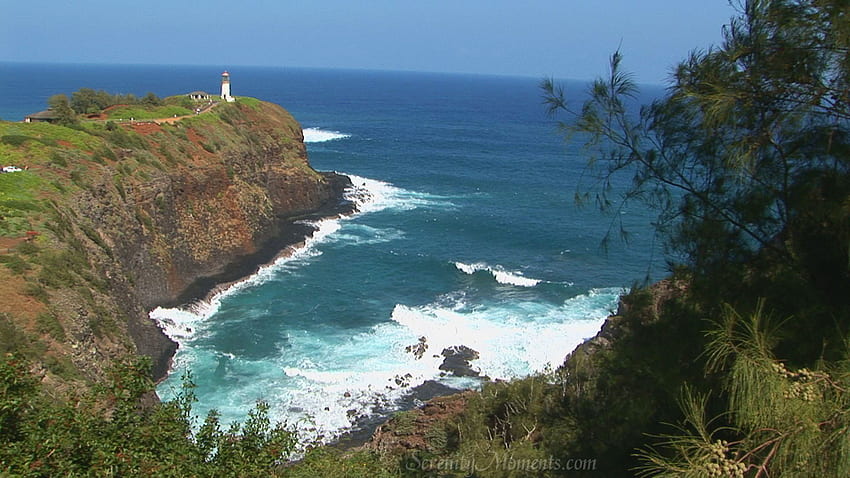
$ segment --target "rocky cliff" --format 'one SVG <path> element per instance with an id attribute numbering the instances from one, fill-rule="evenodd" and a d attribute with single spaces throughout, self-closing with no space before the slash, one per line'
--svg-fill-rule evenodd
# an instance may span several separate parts
<path id="1" fill-rule="evenodd" d="M 215 284 L 249 274 L 254 265 L 269 260 L 288 243 L 298 242 L 309 229 L 292 221 L 312 215 L 334 215 L 351 208 L 341 197 L 348 178 L 314 171 L 308 162 L 300 125 L 281 107 L 246 97 L 235 103 L 221 104 L 202 114 L 172 122 L 84 122 L 73 128 L 43 124 L 0 123 L 0 154 L 26 171 L 3 175 L 2 190 L 22 193 L 23 200 L 11 203 L 2 195 L 5 240 L 13 247 L 0 258 L 9 267 L 1 269 L 7 300 L 0 305 L 3 321 L 4 350 L 22 349 L 39 359 L 45 381 L 99 380 L 115 359 L 140 354 L 152 357 L 154 377 L 163 377 L 175 346 L 148 317 L 149 310 L 160 305 L 175 305 L 203 295 Z M 15 240 L 28 234 L 30 241 Z"/>

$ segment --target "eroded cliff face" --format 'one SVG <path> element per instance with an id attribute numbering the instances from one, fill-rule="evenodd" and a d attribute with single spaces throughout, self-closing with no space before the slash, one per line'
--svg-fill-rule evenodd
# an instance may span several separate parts
<path id="1" fill-rule="evenodd" d="M 308 163 L 300 125 L 279 106 L 250 99 L 234 103 L 221 104 L 206 113 L 169 124 L 143 123 L 88 125 L 51 145 L 49 153 L 32 152 L 26 174 L 39 176 L 45 209 L 31 218 L 31 227 L 41 232 L 29 260 L 34 266 L 22 275 L 21 298 L 34 296 L 23 287 L 38 288 L 39 306 L 62 326 L 62 337 L 40 336 L 50 354 L 69 359 L 85 379 L 99 379 L 114 359 L 138 353 L 152 357 L 154 377 L 164 376 L 175 346 L 147 316 L 156 305 L 176 305 L 201 293 L 215 283 L 251 272 L 238 264 L 268 261 L 282 245 L 304 230 L 291 224 L 294 219 L 313 214 L 334 214 L 348 207 L 340 200 L 348 178 L 315 172 Z M 34 318 L 12 309 L 16 326 L 26 329 Z M 57 374 L 45 373 L 46 380 Z"/>
<path id="2" fill-rule="evenodd" d="M 149 181 L 134 184 L 132 190 L 125 189 L 126 201 L 114 196 L 110 199 L 122 204 L 119 213 L 121 220 L 116 224 L 102 223 L 108 236 L 116 239 L 114 246 L 129 278 L 133 277 L 142 303 L 147 307 L 175 301 L 184 289 L 198 278 L 216 275 L 237 257 L 256 252 L 262 244 L 277 232 L 280 220 L 314 212 L 336 201 L 338 197 L 334 182 L 311 169 L 308 163 L 300 127 L 290 115 L 275 105 L 261 103 L 252 108 L 236 104 L 219 105 L 214 111 L 223 119 L 218 122 L 203 118 L 188 125 L 177 122 L 171 135 L 178 136 L 185 131 L 188 142 L 168 143 L 175 158 L 184 147 L 189 157 L 187 163 L 153 173 Z M 95 200 L 92 209 L 109 208 L 112 201 Z M 149 133 L 146 137 L 156 139 L 162 132 Z"/>

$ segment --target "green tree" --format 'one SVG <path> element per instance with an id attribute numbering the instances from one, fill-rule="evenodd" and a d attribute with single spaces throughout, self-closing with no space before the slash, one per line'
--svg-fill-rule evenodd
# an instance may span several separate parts
<path id="1" fill-rule="evenodd" d="M 660 448 L 646 451 L 647 473 L 668 476 L 846 476 L 848 471 L 847 339 L 850 331 L 850 92 L 850 6 L 842 0 L 747 0 L 737 5 L 737 14 L 724 29 L 721 45 L 690 54 L 676 69 L 672 85 L 663 97 L 635 112 L 637 89 L 629 74 L 623 73 L 619 51 L 612 56 L 610 75 L 593 83 L 587 100 L 574 109 L 558 86 L 549 80 L 542 82 L 550 112 L 570 117 L 561 126 L 584 142 L 592 157 L 589 169 L 602 186 L 581 190 L 579 201 L 595 199 L 605 209 L 617 209 L 632 201 L 641 201 L 658 211 L 658 224 L 678 276 L 688 280 L 688 298 L 695 313 L 681 315 L 677 320 L 699 322 L 705 317 L 725 317 L 711 328 L 708 343 L 698 330 L 676 339 L 693 345 L 693 361 L 709 360 L 706 376 L 725 384 L 725 389 L 695 382 L 683 400 L 684 424 L 679 432 L 663 438 Z M 771 330 L 764 329 L 764 316 L 789 317 Z M 628 184 L 622 197 L 611 196 L 613 184 Z"/>
<path id="2" fill-rule="evenodd" d="M 615 208 L 638 199 L 659 210 L 659 224 L 674 259 L 685 265 L 716 304 L 750 290 L 740 289 L 755 267 L 772 270 L 770 287 L 776 297 L 775 306 L 789 306 L 795 295 L 830 310 L 803 314 L 830 331 L 850 326 L 846 291 L 850 289 L 850 112 L 847 100 L 850 81 L 850 27 L 848 6 L 837 0 L 751 0 L 740 6 L 739 14 L 725 29 L 722 45 L 692 55 L 678 66 L 670 93 L 633 116 L 627 107 L 638 91 L 630 77 L 621 70 L 621 54 L 612 55 L 610 77 L 594 82 L 588 99 L 578 111 L 571 108 L 561 90 L 552 81 L 543 82 L 550 113 L 567 112 L 573 121 L 564 127 L 586 139 L 586 147 L 594 154 L 591 169 L 607 186 L 623 175 L 631 182 L 627 192 L 617 201 L 607 195 L 608 187 L 602 187 L 597 196 L 604 208 Z M 780 276 L 787 290 L 779 290 Z M 840 344 L 831 339 L 830 348 Z"/>
<path id="3" fill-rule="evenodd" d="M 90 88 L 81 88 L 77 91 L 72 93 L 70 102 L 71 106 L 77 113 L 84 114 L 93 114 L 98 113 L 108 107 L 117 104 L 117 97 L 103 90 L 96 91 Z"/>
<path id="4" fill-rule="evenodd" d="M 50 97 L 48 101 L 49 108 L 56 114 L 58 123 L 67 126 L 72 125 L 77 123 L 76 115 L 74 111 L 71 107 L 67 95 L 63 94 L 58 94 Z"/>
<path id="5" fill-rule="evenodd" d="M 83 114 L 92 114 L 97 112 L 102 108 L 97 101 L 97 93 L 95 90 L 88 88 L 82 88 L 79 90 L 72 93 L 70 103 L 72 109 L 77 112 Z"/>
<path id="6" fill-rule="evenodd" d="M 0 476 L 139 476 L 259 477 L 280 476 L 279 463 L 288 458 L 296 445 L 293 433 L 281 425 L 272 425 L 267 416 L 267 405 L 258 404 L 244 424 L 236 423 L 222 431 L 215 413 L 210 414 L 196 435 L 192 435 L 193 386 L 188 377 L 182 394 L 173 401 L 162 403 L 151 403 L 152 383 L 150 379 L 149 360 L 142 359 L 116 363 L 106 383 L 95 386 L 91 392 L 79 393 L 68 400 L 58 400 L 44 392 L 30 370 L 32 365 L 18 356 L 7 354 L 0 357 Z"/>
<path id="7" fill-rule="evenodd" d="M 151 107 L 156 106 L 162 106 L 162 100 L 158 96 L 151 92 L 149 92 L 140 100 L 140 104 Z"/>

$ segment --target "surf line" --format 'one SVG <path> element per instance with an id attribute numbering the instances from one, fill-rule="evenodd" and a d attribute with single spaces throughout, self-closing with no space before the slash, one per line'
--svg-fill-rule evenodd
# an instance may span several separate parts
<path id="1" fill-rule="evenodd" d="M 271 260 L 258 264 L 253 272 L 238 279 L 219 283 L 212 287 L 201 297 L 175 307 L 158 307 L 149 312 L 149 317 L 156 322 L 166 335 L 181 346 L 191 339 L 198 326 L 218 311 L 224 299 L 248 287 L 259 285 L 269 280 L 287 263 L 320 254 L 315 252 L 315 247 L 341 228 L 340 221 L 360 215 L 377 196 L 367 188 L 367 182 L 356 176 L 347 175 L 352 184 L 343 191 L 342 197 L 354 205 L 348 210 L 338 211 L 320 219 L 294 221 L 291 225 L 301 230 L 303 234 L 301 240 L 288 244 L 275 254 Z M 173 373 L 176 354 L 180 354 L 180 346 L 172 359 L 168 374 Z"/>

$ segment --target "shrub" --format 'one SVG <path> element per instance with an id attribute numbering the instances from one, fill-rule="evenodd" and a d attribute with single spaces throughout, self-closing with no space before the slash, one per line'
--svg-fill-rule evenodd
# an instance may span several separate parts
<path id="1" fill-rule="evenodd" d="M 36 318 L 36 323 L 40 332 L 45 333 L 49 335 L 56 340 L 65 340 L 65 333 L 64 329 L 56 316 L 50 313 L 42 312 Z"/>
<path id="2" fill-rule="evenodd" d="M 47 304 L 49 300 L 49 296 L 45 288 L 40 284 L 36 282 L 32 282 L 28 281 L 24 288 L 24 292 L 26 295 L 35 299 L 42 303 Z"/>
<path id="3" fill-rule="evenodd" d="M 85 178 L 85 172 L 80 169 L 76 169 L 70 173 L 70 178 L 72 182 L 80 188 L 84 189 L 88 188 L 88 184 Z"/>
<path id="4" fill-rule="evenodd" d="M 89 268 L 89 265 L 83 252 L 66 250 L 42 254 L 39 258 L 42 267 L 37 279 L 48 288 L 70 287 L 77 284 L 81 272 Z"/>
<path id="5" fill-rule="evenodd" d="M 215 413 L 210 414 L 194 439 L 190 436 L 193 401 L 192 384 L 188 377 L 183 392 L 174 401 L 139 407 L 140 398 L 154 389 L 149 374 L 150 361 L 145 359 L 117 362 L 107 374 L 107 382 L 79 396 L 71 403 L 58 401 L 41 393 L 38 382 L 29 372 L 30 365 L 21 357 L 7 355 L 0 357 L 0 461 L 5 476 L 248 476 L 281 476 L 277 464 L 288 457 L 294 448 L 295 436 L 279 425 L 271 425 L 267 417 L 267 406 L 260 404 L 251 412 L 247 421 L 222 430 Z M 73 377 L 76 371 L 70 362 L 46 356 L 45 365 L 59 376 Z M 376 474 L 360 475 L 324 475 L 327 476 L 381 476 Z"/>
<path id="6" fill-rule="evenodd" d="M 50 157 L 50 163 L 57 166 L 63 167 L 67 167 L 68 164 L 66 159 L 57 151 L 54 151 Z"/>
<path id="7" fill-rule="evenodd" d="M 25 260 L 15 253 L 14 255 L 0 255 L 0 262 L 3 262 L 12 272 L 16 274 L 21 275 L 28 271 L 32 269 L 32 266 Z"/>
<path id="8" fill-rule="evenodd" d="M 413 411 L 403 411 L 395 414 L 392 419 L 393 430 L 399 435 L 410 435 L 415 431 L 416 413 Z"/>
<path id="9" fill-rule="evenodd" d="M 23 145 L 27 141 L 31 140 L 35 140 L 35 138 L 23 135 L 5 135 L 0 137 L 0 141 L 8 145 L 16 147 Z"/>
<path id="10" fill-rule="evenodd" d="M 31 339 L 18 328 L 7 314 L 0 313 L 0 353 L 7 354 L 24 351 L 28 349 L 31 343 Z M 9 387 L 8 383 L 3 383 L 0 387 L 0 402 L 4 399 L 6 393 L 8 393 L 8 389 L 3 387 Z M 4 380 L 8 378 L 2 373 L 2 365 L 0 365 L 0 380 Z M 3 406 L 0 406 L 0 418 L 3 415 Z M 0 427 L 0 435 L 3 435 L 3 427 Z M 0 356 L 0 364 L 4 359 Z M 0 421 L 2 424 L 2 417 Z"/>
<path id="11" fill-rule="evenodd" d="M 29 240 L 24 242 L 23 242 L 17 246 L 17 251 L 22 254 L 27 255 L 33 255 L 39 252 L 40 248 L 36 245 L 34 241 Z"/>
<path id="12" fill-rule="evenodd" d="M 350 452 L 346 453 L 327 447 L 321 447 L 309 451 L 300 462 L 281 468 L 287 478 L 312 478 L 316 477 L 331 478 L 386 478 L 399 476 L 397 463 L 388 463 L 379 456 L 374 453 L 366 451 Z"/>

